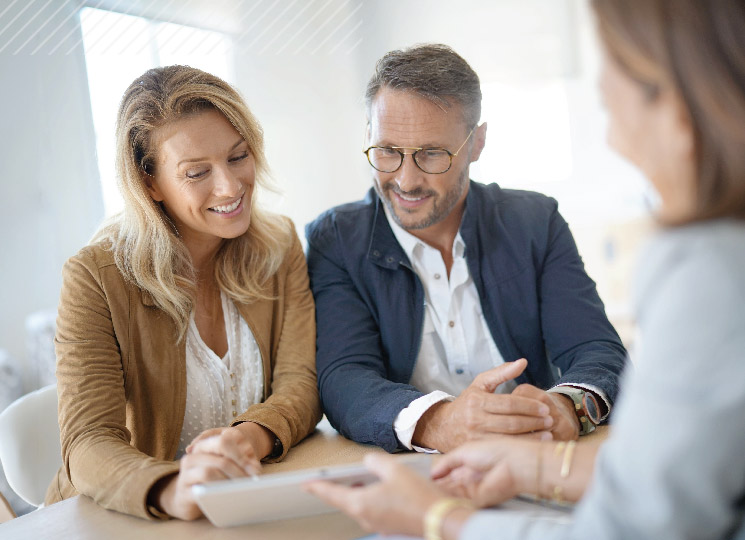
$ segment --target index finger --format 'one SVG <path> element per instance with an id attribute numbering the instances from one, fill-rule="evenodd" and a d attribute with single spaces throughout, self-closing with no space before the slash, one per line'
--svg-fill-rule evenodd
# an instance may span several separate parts
<path id="1" fill-rule="evenodd" d="M 465 462 L 461 455 L 449 453 L 440 457 L 433 466 L 431 472 L 431 478 L 434 480 L 439 480 L 449 475 L 454 470 L 465 465 Z"/>

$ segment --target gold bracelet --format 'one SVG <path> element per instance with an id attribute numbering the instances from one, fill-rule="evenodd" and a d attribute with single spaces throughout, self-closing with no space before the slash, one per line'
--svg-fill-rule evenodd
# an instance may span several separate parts
<path id="1" fill-rule="evenodd" d="M 539 444 L 537 457 L 536 460 L 536 482 L 534 500 L 539 501 L 542 499 L 540 490 L 542 481 L 543 455 L 543 444 L 542 440 Z"/>
<path id="2" fill-rule="evenodd" d="M 576 446 L 576 441 L 569 441 L 566 446 L 566 449 L 564 453 L 562 464 L 560 472 L 560 476 L 562 479 L 566 479 L 570 473 L 574 451 Z"/>
<path id="3" fill-rule="evenodd" d="M 555 446 L 554 451 L 554 456 L 557 456 L 563 452 L 566 445 L 566 442 L 562 441 Z"/>
<path id="4" fill-rule="evenodd" d="M 454 498 L 443 498 L 434 503 L 427 511 L 424 517 L 423 523 L 424 527 L 424 538 L 427 540 L 442 540 L 442 532 L 444 519 L 449 513 L 457 508 L 474 509 L 473 505 L 468 501 L 464 499 Z"/>
<path id="5" fill-rule="evenodd" d="M 563 490 L 562 486 L 561 486 L 557 484 L 553 489 L 552 496 L 552 500 L 556 503 L 561 505 L 565 503 L 565 502 L 562 496 Z"/>
<path id="6" fill-rule="evenodd" d="M 568 443 L 562 441 L 558 443 L 554 449 L 554 456 L 559 456 L 563 451 L 562 463 L 560 471 L 560 478 L 564 479 L 568 477 L 570 473 L 573 455 L 576 445 L 576 441 L 571 441 Z M 565 502 L 563 498 L 563 486 L 557 483 L 553 488 L 551 497 L 553 501 L 559 504 L 564 504 Z"/>

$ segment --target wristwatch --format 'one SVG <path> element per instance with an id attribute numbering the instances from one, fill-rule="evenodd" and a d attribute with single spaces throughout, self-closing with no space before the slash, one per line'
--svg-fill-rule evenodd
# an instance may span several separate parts
<path id="1" fill-rule="evenodd" d="M 276 458 L 282 455 L 283 451 L 283 447 L 282 443 L 279 438 L 275 436 L 275 439 L 273 445 L 272 452 L 266 457 L 271 458 Z"/>
<path id="2" fill-rule="evenodd" d="M 572 399 L 575 409 L 576 414 L 580 424 L 580 435 L 588 434 L 595 430 L 596 425 L 600 424 L 601 418 L 601 409 L 594 394 L 586 391 L 580 388 L 568 386 L 558 386 L 548 390 L 548 392 L 557 393 L 564 395 Z"/>

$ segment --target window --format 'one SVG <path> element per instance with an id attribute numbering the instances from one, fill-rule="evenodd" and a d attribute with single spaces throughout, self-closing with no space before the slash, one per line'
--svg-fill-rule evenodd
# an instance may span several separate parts
<path id="1" fill-rule="evenodd" d="M 524 189 L 536 189 L 543 183 L 569 180 L 573 169 L 570 119 L 565 84 L 561 79 L 556 78 L 546 81 L 508 84 L 491 82 L 482 84 L 482 121 L 488 122 L 487 144 L 481 158 L 474 165 L 475 177 L 484 182 L 497 182 Z"/>
<path id="2" fill-rule="evenodd" d="M 226 34 L 168 22 L 160 22 L 141 17 L 93 8 L 83 8 L 80 14 L 93 120 L 96 137 L 96 147 L 105 213 L 107 217 L 119 212 L 123 206 L 116 184 L 114 136 L 117 109 L 124 90 L 139 75 L 153 67 L 175 64 L 186 64 L 212 73 L 234 84 L 232 41 Z"/>

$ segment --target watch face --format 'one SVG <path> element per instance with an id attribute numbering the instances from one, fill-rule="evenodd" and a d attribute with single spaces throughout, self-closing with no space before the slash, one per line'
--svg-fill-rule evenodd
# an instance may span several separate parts
<path id="1" fill-rule="evenodd" d="M 592 423 L 596 425 L 600 423 L 601 415 L 599 406 L 595 397 L 592 393 L 586 392 L 583 398 L 583 402 L 585 413 L 588 418 Z"/>

